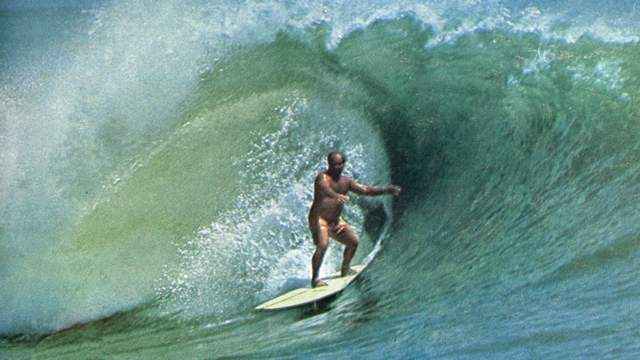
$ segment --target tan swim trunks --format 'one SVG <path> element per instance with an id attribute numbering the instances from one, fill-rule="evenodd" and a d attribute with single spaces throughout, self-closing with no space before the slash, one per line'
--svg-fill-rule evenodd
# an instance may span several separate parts
<path id="1" fill-rule="evenodd" d="M 338 222 L 329 222 L 321 217 L 317 217 L 317 221 L 313 221 L 313 219 L 310 219 L 309 224 L 310 230 L 315 233 L 319 229 L 327 229 L 329 236 L 334 236 L 339 235 L 347 226 L 347 224 L 341 217 Z"/>

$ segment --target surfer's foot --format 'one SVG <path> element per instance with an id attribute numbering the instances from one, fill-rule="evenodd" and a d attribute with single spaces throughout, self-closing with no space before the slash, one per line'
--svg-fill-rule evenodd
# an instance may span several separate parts
<path id="1" fill-rule="evenodd" d="M 342 269 L 341 274 L 342 278 L 343 277 L 356 274 L 357 272 L 354 270 L 350 268 L 348 269 Z"/>
<path id="2" fill-rule="evenodd" d="M 320 280 L 315 280 L 313 281 L 312 282 L 312 288 L 320 287 L 324 286 L 328 286 L 328 284 L 327 283 Z"/>

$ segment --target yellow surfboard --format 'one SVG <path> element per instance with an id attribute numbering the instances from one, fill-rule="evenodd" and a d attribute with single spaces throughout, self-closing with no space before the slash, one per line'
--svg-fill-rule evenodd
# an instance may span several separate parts
<path id="1" fill-rule="evenodd" d="M 351 267 L 352 274 L 342 277 L 339 272 L 320 279 L 328 285 L 314 288 L 308 287 L 296 289 L 279 296 L 254 308 L 262 311 L 275 310 L 280 310 L 310 304 L 334 295 L 345 289 L 364 269 L 366 265 L 355 265 Z"/>

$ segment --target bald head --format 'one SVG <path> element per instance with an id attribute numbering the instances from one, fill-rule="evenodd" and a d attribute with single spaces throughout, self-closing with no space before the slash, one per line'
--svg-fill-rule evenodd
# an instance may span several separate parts
<path id="1" fill-rule="evenodd" d="M 339 176 L 342 172 L 344 168 L 344 163 L 346 162 L 346 158 L 343 153 L 336 151 L 332 151 L 327 156 L 328 168 L 328 172 L 334 175 Z"/>
<path id="2" fill-rule="evenodd" d="M 329 165 L 336 162 L 346 162 L 346 157 L 342 152 L 336 151 L 331 151 L 327 156 L 327 161 Z"/>

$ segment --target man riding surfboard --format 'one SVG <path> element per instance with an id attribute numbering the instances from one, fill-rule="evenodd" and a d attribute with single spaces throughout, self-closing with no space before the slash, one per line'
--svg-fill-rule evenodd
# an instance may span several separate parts
<path id="1" fill-rule="evenodd" d="M 332 152 L 327 155 L 328 169 L 317 175 L 314 184 L 314 199 L 308 217 L 309 226 L 316 249 L 312 258 L 312 278 L 311 283 L 312 287 L 327 285 L 319 280 L 319 271 L 328 245 L 329 237 L 333 238 L 346 246 L 344 251 L 341 272 L 342 277 L 348 275 L 351 261 L 358 247 L 358 237 L 348 224 L 340 218 L 345 203 L 351 199 L 346 194 L 351 191 L 357 194 L 373 196 L 392 193 L 397 197 L 401 191 L 399 186 L 378 187 L 363 185 L 348 177 L 342 176 L 346 158 L 341 152 Z"/>

